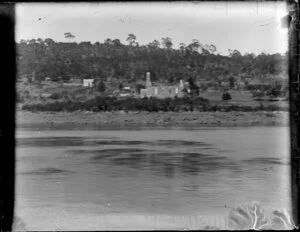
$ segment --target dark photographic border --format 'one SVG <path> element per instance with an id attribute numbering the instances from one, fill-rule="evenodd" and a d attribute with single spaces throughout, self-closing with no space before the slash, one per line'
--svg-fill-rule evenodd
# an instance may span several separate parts
<path id="1" fill-rule="evenodd" d="M 1 70 L 0 79 L 2 83 L 0 85 L 0 103 L 1 107 L 0 114 L 0 231 L 10 231 L 12 227 L 14 208 L 14 196 L 15 158 L 15 140 L 14 136 L 15 130 L 15 84 L 16 64 L 15 59 L 16 55 L 15 46 L 15 30 L 14 32 L 15 21 L 14 4 L 0 4 L 0 64 Z"/>
<path id="2" fill-rule="evenodd" d="M 300 63 L 299 56 L 300 48 L 299 43 L 300 33 L 299 10 L 299 5 L 293 1 L 288 1 L 289 11 L 289 15 L 282 19 L 283 23 L 286 23 L 286 26 L 289 27 L 289 36 L 288 40 L 289 48 L 288 54 L 289 84 L 290 125 L 290 135 L 291 141 L 290 145 L 291 163 L 291 188 L 292 206 L 293 218 L 295 225 L 299 225 L 299 209 L 300 204 L 299 200 L 300 174 L 300 138 L 299 134 L 300 126 L 299 128 L 300 122 Z"/>

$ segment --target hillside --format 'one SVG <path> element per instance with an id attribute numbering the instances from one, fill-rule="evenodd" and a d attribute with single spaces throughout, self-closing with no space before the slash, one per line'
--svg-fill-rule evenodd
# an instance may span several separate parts
<path id="1" fill-rule="evenodd" d="M 44 40 L 40 39 L 22 40 L 17 45 L 18 59 L 18 78 L 29 77 L 34 73 L 37 80 L 43 80 L 48 77 L 55 81 L 60 79 L 65 80 L 74 79 L 95 78 L 103 80 L 122 81 L 134 83 L 144 81 L 146 71 L 151 72 L 151 80 L 168 83 L 177 83 L 180 79 L 187 80 L 191 77 L 195 81 L 205 81 L 205 85 L 209 87 L 219 87 L 221 83 L 230 81 L 247 85 L 254 83 L 263 83 L 270 84 L 287 80 L 287 73 L 286 56 L 278 54 L 261 54 L 257 55 L 248 53 L 243 55 L 237 50 L 230 51 L 229 56 L 225 56 L 217 55 L 217 48 L 213 45 L 209 45 L 203 46 L 199 41 L 195 40 L 188 45 L 182 44 L 179 49 L 172 49 L 172 38 L 163 38 L 161 43 L 156 40 L 146 45 L 139 45 L 136 41 L 136 37 L 128 37 L 129 45 L 124 45 L 117 39 L 113 40 L 109 39 L 105 40 L 104 43 L 97 42 L 93 44 L 90 42 L 75 43 L 71 42 L 56 42 L 49 38 Z"/>

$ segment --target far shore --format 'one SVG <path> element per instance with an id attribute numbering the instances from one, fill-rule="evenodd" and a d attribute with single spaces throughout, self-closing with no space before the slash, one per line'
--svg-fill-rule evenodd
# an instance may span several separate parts
<path id="1" fill-rule="evenodd" d="M 19 128 L 25 127 L 27 128 L 39 126 L 73 126 L 96 127 L 121 127 L 126 126 L 131 127 L 135 126 L 148 127 L 180 126 L 195 127 L 201 127 L 220 126 L 224 127 L 249 126 L 285 126 L 289 125 L 289 113 L 285 111 L 280 111 L 268 112 L 264 111 L 252 112 L 182 112 L 159 112 L 155 113 L 143 112 L 100 112 L 100 113 L 81 111 L 71 112 L 39 112 L 17 111 L 16 114 L 16 127 Z"/>

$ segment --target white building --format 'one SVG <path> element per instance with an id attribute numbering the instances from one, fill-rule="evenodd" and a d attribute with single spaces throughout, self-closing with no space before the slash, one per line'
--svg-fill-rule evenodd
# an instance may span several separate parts
<path id="1" fill-rule="evenodd" d="M 94 79 L 84 79 L 83 82 L 83 86 L 88 87 L 93 87 L 94 81 Z"/>

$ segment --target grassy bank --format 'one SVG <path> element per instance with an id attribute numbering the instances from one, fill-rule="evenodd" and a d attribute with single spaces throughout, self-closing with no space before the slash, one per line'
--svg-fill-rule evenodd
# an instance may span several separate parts
<path id="1" fill-rule="evenodd" d="M 127 113 L 122 111 L 114 112 L 90 112 L 86 111 L 64 112 L 39 112 L 17 111 L 17 127 L 39 125 L 59 125 L 82 126 L 256 126 L 279 125 L 288 125 L 288 112 L 280 111 L 268 112 L 264 111 L 252 112 L 170 112 L 158 112 L 154 113 L 144 112 L 129 112 Z"/>

